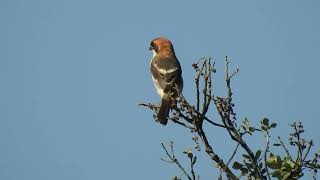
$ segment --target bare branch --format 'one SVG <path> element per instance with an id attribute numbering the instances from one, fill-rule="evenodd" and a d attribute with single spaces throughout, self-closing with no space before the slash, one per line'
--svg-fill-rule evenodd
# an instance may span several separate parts
<path id="1" fill-rule="evenodd" d="M 196 88 L 196 92 L 197 106 L 197 111 L 201 110 L 200 109 L 200 96 L 199 83 L 200 77 L 203 73 L 203 70 L 206 64 L 206 60 L 205 60 L 202 65 L 200 69 L 197 69 L 198 72 L 195 79 Z M 197 61 L 200 62 L 200 61 L 201 60 Z"/>
<path id="2" fill-rule="evenodd" d="M 174 152 L 173 147 L 173 142 L 170 142 L 170 149 L 172 153 L 171 156 L 169 153 L 167 149 L 163 143 L 161 143 L 162 146 L 165 151 L 167 156 L 170 158 L 171 162 L 169 161 L 164 160 L 166 161 L 164 162 L 175 163 L 183 173 L 189 180 L 193 180 L 192 179 L 190 176 L 185 170 L 179 162 L 175 156 L 173 152 Z"/>
<path id="3" fill-rule="evenodd" d="M 208 63 L 208 67 L 206 67 L 206 75 L 204 79 L 205 79 L 205 89 L 203 91 L 204 101 L 203 106 L 202 115 L 205 115 L 207 112 L 209 108 L 211 100 L 212 100 L 212 70 L 214 67 L 215 63 L 215 61 L 211 67 L 211 60 L 209 57 Z"/>
<path id="4" fill-rule="evenodd" d="M 227 164 L 228 167 L 230 163 L 234 157 L 237 151 L 240 144 L 238 142 L 237 145 L 233 153 L 232 154 L 232 155 L 228 161 Z"/>
<path id="5" fill-rule="evenodd" d="M 285 152 L 291 161 L 292 161 L 292 157 L 289 151 L 286 147 L 280 136 L 278 136 L 278 139 L 282 147 L 285 151 Z"/>
<path id="6" fill-rule="evenodd" d="M 192 176 L 192 180 L 196 180 L 196 176 L 194 171 L 194 167 L 193 158 L 190 158 L 190 167 Z"/>
<path id="7" fill-rule="evenodd" d="M 267 163 L 267 157 L 268 159 L 267 155 L 269 151 L 270 147 L 270 142 L 269 137 L 270 139 L 269 131 L 267 131 L 265 135 L 266 145 L 264 152 L 264 164 L 266 165 Z M 268 179 L 271 180 L 270 174 L 268 169 L 267 166 L 265 166 L 265 168 L 267 175 Z"/>
<path id="8" fill-rule="evenodd" d="M 188 125 L 173 118 L 170 118 L 173 122 L 182 126 L 191 130 L 195 131 L 196 129 L 193 127 Z"/>

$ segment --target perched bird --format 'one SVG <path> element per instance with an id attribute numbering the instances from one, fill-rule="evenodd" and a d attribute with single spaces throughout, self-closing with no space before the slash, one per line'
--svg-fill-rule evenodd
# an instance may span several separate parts
<path id="1" fill-rule="evenodd" d="M 153 82 L 161 99 L 161 103 L 157 117 L 158 120 L 161 124 L 166 125 L 168 120 L 169 113 L 171 104 L 172 104 L 171 99 L 175 97 L 182 92 L 183 86 L 182 72 L 180 64 L 176 57 L 172 43 L 169 39 L 163 37 L 159 37 L 151 41 L 149 50 L 152 50 L 153 56 L 150 63 Z"/>

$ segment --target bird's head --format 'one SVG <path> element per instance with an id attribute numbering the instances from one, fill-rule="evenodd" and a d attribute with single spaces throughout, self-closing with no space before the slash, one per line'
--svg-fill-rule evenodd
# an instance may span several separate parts
<path id="1" fill-rule="evenodd" d="M 160 54 L 165 56 L 169 56 L 174 55 L 174 49 L 172 44 L 170 40 L 166 38 L 162 37 L 160 37 L 153 39 L 151 42 L 149 50 L 152 50 L 153 54 L 153 56 Z"/>

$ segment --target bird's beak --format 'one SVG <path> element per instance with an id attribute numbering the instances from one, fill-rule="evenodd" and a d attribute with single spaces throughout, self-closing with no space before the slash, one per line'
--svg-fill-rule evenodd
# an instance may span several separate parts
<path id="1" fill-rule="evenodd" d="M 154 49 L 153 48 L 151 45 L 149 48 L 150 51 Z"/>

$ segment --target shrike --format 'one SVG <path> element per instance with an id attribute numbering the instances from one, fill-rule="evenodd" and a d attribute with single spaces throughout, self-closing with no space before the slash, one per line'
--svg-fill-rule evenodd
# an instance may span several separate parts
<path id="1" fill-rule="evenodd" d="M 150 63 L 153 82 L 161 99 L 161 103 L 157 117 L 158 120 L 161 124 L 166 125 L 168 120 L 169 113 L 171 104 L 172 104 L 171 98 L 175 97 L 182 92 L 183 86 L 182 72 L 180 64 L 175 54 L 173 46 L 170 40 L 164 37 L 160 37 L 151 41 L 149 50 L 152 50 L 153 56 Z"/>

